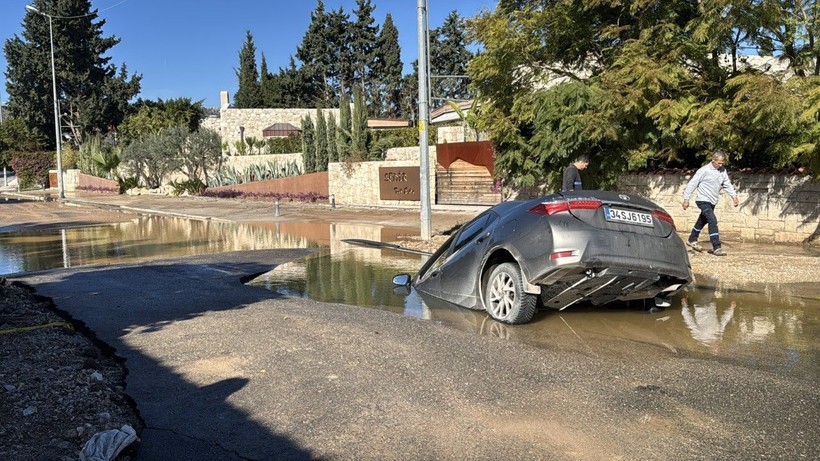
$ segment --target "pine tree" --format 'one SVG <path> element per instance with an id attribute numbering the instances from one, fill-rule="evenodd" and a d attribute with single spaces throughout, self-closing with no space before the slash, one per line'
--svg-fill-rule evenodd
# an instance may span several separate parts
<path id="1" fill-rule="evenodd" d="M 462 76 L 467 74 L 467 65 L 472 57 L 472 53 L 466 48 L 467 44 L 464 21 L 454 9 L 446 18 L 444 23 L 441 27 L 434 29 L 430 32 L 431 41 L 430 46 L 430 69 L 431 75 L 440 76 Z M 471 98 L 469 90 L 469 83 L 466 78 L 454 77 L 436 78 L 431 80 L 431 96 L 435 101 L 446 100 L 466 100 Z"/>
<path id="2" fill-rule="evenodd" d="M 327 125 L 327 139 L 328 161 L 330 163 L 339 161 L 337 141 L 337 129 L 336 120 L 334 115 L 332 112 L 328 114 Z"/>
<path id="3" fill-rule="evenodd" d="M 307 101 L 311 107 L 325 107 L 333 103 L 333 94 L 328 85 L 332 54 L 332 50 L 328 27 L 328 16 L 325 12 L 323 1 L 319 0 L 317 6 L 311 14 L 311 21 L 300 45 L 297 49 L 296 56 L 302 63 L 300 70 L 307 92 L 301 96 Z"/>
<path id="4" fill-rule="evenodd" d="M 353 51 L 354 73 L 355 84 L 363 91 L 363 96 L 367 105 L 371 105 L 376 98 L 371 89 L 370 80 L 375 63 L 375 50 L 378 38 L 378 26 L 374 25 L 373 13 L 375 9 L 372 5 L 370 0 L 356 0 L 357 8 L 354 12 L 357 18 L 352 25 L 352 32 L 350 42 Z"/>
<path id="5" fill-rule="evenodd" d="M 343 92 L 350 94 L 351 89 L 354 79 L 353 75 L 354 71 L 353 64 L 354 63 L 353 52 L 351 45 L 352 29 L 352 25 L 349 20 L 349 16 L 340 8 L 331 12 L 327 18 L 327 33 L 326 37 L 329 43 L 332 58 L 330 62 L 330 71 L 331 85 L 337 100 Z"/>
<path id="6" fill-rule="evenodd" d="M 327 124 L 322 109 L 317 109 L 316 116 L 315 144 L 316 148 L 315 155 L 315 167 L 316 171 L 327 171 L 328 156 L 327 133 Z"/>
<path id="7" fill-rule="evenodd" d="M 338 161 L 344 161 L 351 156 L 351 137 L 352 125 L 350 105 L 349 99 L 346 93 L 342 93 L 340 103 L 340 117 L 337 136 Z"/>
<path id="8" fill-rule="evenodd" d="M 239 69 L 236 73 L 238 78 L 238 88 L 234 100 L 234 108 L 258 108 L 262 106 L 262 100 L 260 88 L 258 72 L 256 66 L 256 49 L 251 31 L 246 31 L 246 40 L 239 54 Z"/>
<path id="9" fill-rule="evenodd" d="M 312 173 L 316 172 L 316 158 L 314 133 L 314 126 L 310 116 L 306 115 L 302 121 L 302 137 L 303 153 L 304 173 Z"/>
<path id="10" fill-rule="evenodd" d="M 398 31 L 393 22 L 392 15 L 388 13 L 383 24 L 378 40 L 374 72 L 374 79 L 377 84 L 374 88 L 379 96 L 373 95 L 373 115 L 380 117 L 399 117 L 401 113 L 401 90 L 402 72 L 401 49 L 399 45 Z"/>
<path id="11" fill-rule="evenodd" d="M 418 67 L 415 61 L 413 65 L 414 72 L 406 75 L 402 77 L 402 83 L 400 93 L 400 102 L 401 116 L 410 120 L 416 120 L 420 117 L 417 116 L 418 108 L 418 93 L 419 89 L 418 84 Z"/>
<path id="12" fill-rule="evenodd" d="M 28 11 L 24 17 L 22 38 L 16 35 L 5 42 L 4 51 L 7 61 L 6 86 L 9 99 L 6 109 L 14 116 L 21 118 L 27 127 L 54 145 L 53 90 L 51 67 L 51 41 L 49 31 L 49 19 L 42 14 L 51 15 L 58 102 L 60 109 L 60 125 L 69 129 L 74 143 L 81 144 L 90 133 L 105 132 L 111 127 L 119 125 L 128 110 L 130 100 L 139 93 L 141 76 L 136 74 L 129 77 L 124 63 L 119 70 L 105 54 L 119 42 L 118 37 L 103 37 L 104 20 L 98 20 L 97 11 L 92 9 L 90 0 L 33 0 L 33 6 L 44 14 Z"/>

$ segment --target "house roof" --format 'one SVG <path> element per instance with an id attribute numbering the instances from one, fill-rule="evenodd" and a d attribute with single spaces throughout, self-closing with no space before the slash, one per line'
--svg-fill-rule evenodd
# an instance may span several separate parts
<path id="1" fill-rule="evenodd" d="M 301 133 L 301 129 L 289 123 L 275 123 L 263 129 L 263 136 L 268 137 L 284 137 Z"/>
<path id="2" fill-rule="evenodd" d="M 376 119 L 372 118 L 367 120 L 367 124 L 368 128 L 375 129 L 383 129 L 402 128 L 410 126 L 410 122 L 408 120 L 398 119 Z"/>
<path id="3" fill-rule="evenodd" d="M 430 113 L 430 124 L 438 124 L 460 120 L 460 118 L 457 113 L 450 104 L 444 104 Z M 458 107 L 462 112 L 468 113 L 473 104 L 473 100 L 466 101 L 456 102 Z"/>

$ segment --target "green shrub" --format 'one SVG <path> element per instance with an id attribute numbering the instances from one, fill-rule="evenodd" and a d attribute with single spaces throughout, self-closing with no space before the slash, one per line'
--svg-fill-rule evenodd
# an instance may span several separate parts
<path id="1" fill-rule="evenodd" d="M 124 193 L 128 190 L 139 186 L 139 179 L 135 176 L 133 177 L 128 177 L 124 178 L 119 176 L 117 179 L 119 186 L 119 192 Z"/>
<path id="2" fill-rule="evenodd" d="M 200 195 L 204 192 L 207 187 L 203 181 L 198 178 L 188 179 L 190 180 L 180 181 L 173 181 L 171 184 L 174 191 L 174 195 L 181 195 L 186 192 L 190 195 Z"/>
<path id="3" fill-rule="evenodd" d="M 370 158 L 375 159 L 384 159 L 387 150 L 393 148 L 419 146 L 419 132 L 417 128 L 412 127 L 404 128 L 382 130 L 371 130 L 372 142 L 371 140 Z M 436 130 L 430 130 L 428 134 L 428 145 L 432 146 L 436 144 Z"/>
<path id="4" fill-rule="evenodd" d="M 268 138 L 266 141 L 269 154 L 274 154 L 297 153 L 302 151 L 302 141 L 300 135 L 292 135 L 287 137 L 282 137 Z"/>
<path id="5" fill-rule="evenodd" d="M 79 152 L 69 143 L 62 145 L 61 154 L 61 161 L 63 170 L 72 169 L 77 168 L 78 162 L 80 158 Z M 53 164 L 57 165 L 56 164 L 56 151 L 55 153 Z"/>

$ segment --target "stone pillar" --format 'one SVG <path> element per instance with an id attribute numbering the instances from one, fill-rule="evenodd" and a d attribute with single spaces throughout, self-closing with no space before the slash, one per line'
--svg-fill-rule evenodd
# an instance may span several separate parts
<path id="1" fill-rule="evenodd" d="M 220 109 L 223 110 L 228 109 L 229 105 L 229 95 L 228 91 L 224 90 L 220 92 Z"/>

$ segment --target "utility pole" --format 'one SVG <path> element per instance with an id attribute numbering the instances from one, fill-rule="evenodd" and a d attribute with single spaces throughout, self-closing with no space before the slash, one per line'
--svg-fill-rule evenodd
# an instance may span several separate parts
<path id="1" fill-rule="evenodd" d="M 430 193 L 428 132 L 429 128 L 429 93 L 428 89 L 429 77 L 428 65 L 429 61 L 428 20 L 428 9 L 427 0 L 417 0 L 418 18 L 418 38 L 419 50 L 418 65 L 419 87 L 419 118 L 420 172 L 420 204 L 421 214 L 420 218 L 421 226 L 420 234 L 422 240 L 429 241 L 432 236 L 431 210 Z"/>

